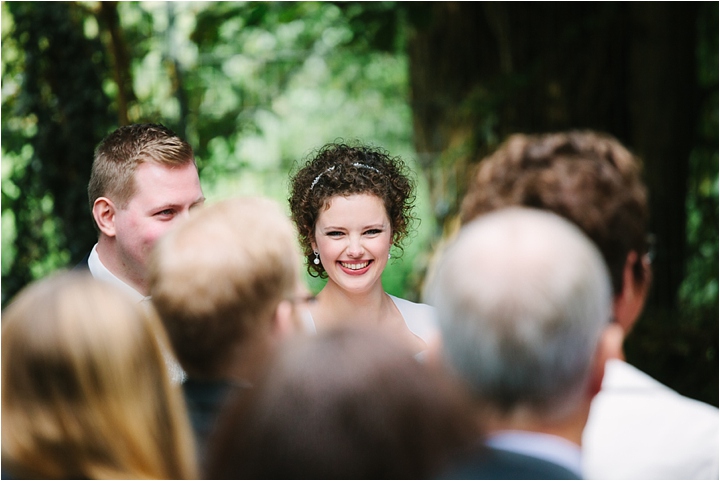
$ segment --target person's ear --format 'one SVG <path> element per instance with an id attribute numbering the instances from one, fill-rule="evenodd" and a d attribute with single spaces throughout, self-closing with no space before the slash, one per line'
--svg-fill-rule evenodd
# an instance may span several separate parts
<path id="1" fill-rule="evenodd" d="M 642 279 L 636 279 L 634 272 L 634 267 L 638 260 L 638 253 L 635 251 L 630 251 L 627 256 L 623 271 L 622 286 L 622 290 L 614 297 L 614 317 L 617 323 L 621 325 L 626 335 L 630 332 L 635 322 L 638 318 L 644 306 L 649 290 L 651 282 L 652 272 L 649 259 L 644 256 L 641 261 L 643 269 L 643 275 Z"/>
<path id="2" fill-rule="evenodd" d="M 279 340 L 289 336 L 295 333 L 300 329 L 294 307 L 293 302 L 289 300 L 281 300 L 275 310 L 272 321 L 272 336 Z"/>
<path id="3" fill-rule="evenodd" d="M 622 359 L 622 346 L 625 336 L 622 328 L 617 322 L 611 322 L 604 330 L 598 343 L 592 365 L 588 387 L 590 398 L 594 397 L 600 391 L 604 376 L 606 363 L 610 359 Z"/>
<path id="4" fill-rule="evenodd" d="M 109 199 L 105 197 L 99 197 L 94 201 L 92 212 L 93 217 L 100 231 L 105 235 L 109 237 L 113 237 L 116 236 L 116 229 L 115 222 L 116 208 L 113 202 Z"/>

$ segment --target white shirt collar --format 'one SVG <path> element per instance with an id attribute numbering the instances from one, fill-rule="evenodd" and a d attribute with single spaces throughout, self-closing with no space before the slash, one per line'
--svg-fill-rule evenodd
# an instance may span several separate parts
<path id="1" fill-rule="evenodd" d="M 118 287 L 129 294 L 132 300 L 139 303 L 152 300 L 150 296 L 144 296 L 132 287 L 110 272 L 102 263 L 97 252 L 97 244 L 95 244 L 88 258 L 88 267 L 93 277 L 110 283 Z M 161 346 L 166 365 L 168 369 L 172 381 L 176 383 L 181 384 L 187 378 L 186 374 L 174 357 L 168 350 L 166 346 Z"/>
<path id="2" fill-rule="evenodd" d="M 486 444 L 492 448 L 515 452 L 549 461 L 564 467 L 580 475 L 582 474 L 582 459 L 580 447 L 570 441 L 558 436 L 543 433 L 513 430 L 501 431 L 490 434 L 486 440 Z"/>
<path id="3" fill-rule="evenodd" d="M 131 286 L 123 281 L 108 270 L 101 261 L 97 252 L 97 244 L 95 244 L 88 258 L 88 267 L 93 277 L 97 279 L 103 280 L 117 286 L 130 295 L 135 302 L 141 302 L 151 298 L 143 295 Z"/>

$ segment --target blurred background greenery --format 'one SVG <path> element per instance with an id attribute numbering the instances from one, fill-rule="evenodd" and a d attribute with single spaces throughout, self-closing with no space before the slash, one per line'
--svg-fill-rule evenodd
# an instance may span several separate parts
<path id="1" fill-rule="evenodd" d="M 402 257 L 390 263 L 383 280 L 388 291 L 417 301 L 429 259 L 444 233 L 452 230 L 468 170 L 511 133 L 591 128 L 612 133 L 644 159 L 652 209 L 651 230 L 657 238 L 653 291 L 644 315 L 625 344 L 629 361 L 684 394 L 718 405 L 718 3 L 713 3 L 315 2 L 2 2 L 2 304 L 27 283 L 80 260 L 96 240 L 85 195 L 94 147 L 108 133 L 123 124 L 148 121 L 166 124 L 188 140 L 196 151 L 203 187 L 209 203 L 232 195 L 263 194 L 286 204 L 288 172 L 321 144 L 338 139 L 358 140 L 380 146 L 408 161 L 417 176 L 419 224 Z M 322 286 L 317 280 L 307 279 L 314 291 Z"/>

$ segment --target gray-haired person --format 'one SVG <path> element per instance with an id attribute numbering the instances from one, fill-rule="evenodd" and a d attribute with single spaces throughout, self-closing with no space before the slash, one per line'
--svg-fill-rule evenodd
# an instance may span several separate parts
<path id="1" fill-rule="evenodd" d="M 607 268 L 597 248 L 576 226 L 553 214 L 534 209 L 510 208 L 486 215 L 465 226 L 440 257 L 425 293 L 426 300 L 437 308 L 442 340 L 442 357 L 469 389 L 477 406 L 478 418 L 487 434 L 483 448 L 459 462 L 446 473 L 450 479 L 581 479 L 582 475 L 580 446 L 592 399 L 600 389 L 606 360 L 618 351 L 622 338 L 622 330 L 611 321 L 611 285 Z"/>

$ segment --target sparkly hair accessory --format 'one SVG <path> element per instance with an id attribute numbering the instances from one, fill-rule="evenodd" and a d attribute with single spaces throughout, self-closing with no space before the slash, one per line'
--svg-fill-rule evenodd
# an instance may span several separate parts
<path id="1" fill-rule="evenodd" d="M 311 185 L 309 190 L 312 191 L 315 186 L 323 175 L 326 173 L 334 170 L 336 166 L 331 166 L 321 173 L 315 177 Z M 359 168 L 363 168 L 372 170 L 378 173 L 381 173 L 377 168 L 364 164 L 355 161 L 352 165 Z"/>
<path id="2" fill-rule="evenodd" d="M 356 167 L 358 167 L 372 170 L 378 173 L 380 173 L 380 172 L 377 168 L 364 164 L 356 162 L 355 161 L 352 165 Z"/>
<path id="3" fill-rule="evenodd" d="M 335 169 L 335 166 L 332 166 L 330 167 L 316 176 L 311 184 L 310 189 L 311 190 L 313 189 L 323 174 L 324 174 Z"/>

